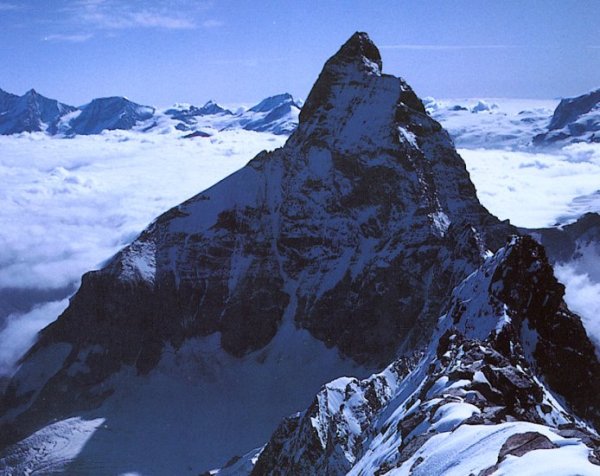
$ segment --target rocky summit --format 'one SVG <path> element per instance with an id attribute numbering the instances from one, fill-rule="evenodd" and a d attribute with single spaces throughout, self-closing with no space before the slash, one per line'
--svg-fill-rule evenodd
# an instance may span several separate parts
<path id="1" fill-rule="evenodd" d="M 323 383 L 348 373 L 363 377 L 399 358 L 394 385 L 400 386 L 425 349 L 437 342 L 438 317 L 446 312 L 452 295 L 469 275 L 502 276 L 505 283 L 516 282 L 513 292 L 494 287 L 493 316 L 506 316 L 518 333 L 530 328 L 517 323 L 524 312 L 546 350 L 525 352 L 523 362 L 510 355 L 512 338 L 501 331 L 492 343 L 485 332 L 475 337 L 462 328 L 465 339 L 479 339 L 483 350 L 473 357 L 472 375 L 480 369 L 477 359 L 502 351 L 508 362 L 492 362 L 500 383 L 490 382 L 491 403 L 512 388 L 498 368 L 508 367 L 507 373 L 524 372 L 523 385 L 535 382 L 536 371 L 524 369 L 525 359 L 559 393 L 563 394 L 580 418 L 597 421 L 588 392 L 566 388 L 586 376 L 580 365 L 591 357 L 588 348 L 578 357 L 571 355 L 571 346 L 586 336 L 554 290 L 549 302 L 522 300 L 520 282 L 526 291 L 531 263 L 509 261 L 522 246 L 498 251 L 517 229 L 491 215 L 479 202 L 469 175 L 448 134 L 426 112 L 419 98 L 404 80 L 383 73 L 380 52 L 365 33 L 356 33 L 327 61 L 299 115 L 299 126 L 281 149 L 261 153 L 241 170 L 157 218 L 136 240 L 113 257 L 103 269 L 87 273 L 66 311 L 42 332 L 8 386 L 0 412 L 4 463 L 17 467 L 25 458 L 43 467 L 52 433 L 72 442 L 84 440 L 85 449 L 59 463 L 79 472 L 157 471 L 168 475 L 220 465 L 227 458 L 265 442 L 282 417 L 308 405 Z M 364 409 L 369 419 L 385 406 L 377 384 L 355 382 L 344 396 L 361 391 L 374 407 Z M 460 301 L 465 305 L 488 297 L 487 291 L 474 285 Z M 421 370 L 406 382 L 431 378 L 429 363 L 418 366 Z M 564 350 L 551 332 L 558 327 L 569 348 Z M 497 250 L 505 267 L 486 265 Z M 274 460 L 270 449 L 259 464 L 268 469 Z M 546 321 L 547 308 L 568 320 Z M 455 338 L 457 356 L 471 346 Z M 285 439 L 301 421 L 277 432 Z M 339 468 L 355 467 L 357 459 L 341 461 Z M 492 319 L 484 325 L 501 328 L 502 319 Z M 569 376 L 568 367 L 573 360 L 580 367 Z M 558 371 L 551 363 L 566 358 Z M 459 316 L 443 322 L 467 322 Z"/>

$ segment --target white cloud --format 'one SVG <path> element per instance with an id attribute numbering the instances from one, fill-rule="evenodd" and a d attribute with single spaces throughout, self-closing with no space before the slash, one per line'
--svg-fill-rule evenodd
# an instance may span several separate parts
<path id="1" fill-rule="evenodd" d="M 22 314 L 13 314 L 9 316 L 3 328 L 0 332 L 0 376 L 11 375 L 15 369 L 15 364 L 25 353 L 35 341 L 38 332 L 53 321 L 68 306 L 68 300 L 47 303 L 43 305 L 35 307 L 32 311 Z"/>
<path id="2" fill-rule="evenodd" d="M 92 38 L 94 36 L 91 34 L 54 34 L 52 35 L 48 35 L 43 38 L 44 41 L 59 42 L 68 42 L 77 43 L 84 42 Z"/>
<path id="3" fill-rule="evenodd" d="M 600 359 L 600 282 L 593 280 L 589 274 L 578 269 L 577 263 L 568 263 L 554 266 L 556 277 L 566 286 L 565 300 L 570 309 L 581 317 L 583 324 L 590 339 L 596 347 L 596 353 Z M 596 256 L 595 264 L 597 269 L 598 260 L 600 262 L 600 256 Z"/>
<path id="4" fill-rule="evenodd" d="M 24 7 L 12 3 L 4 2 L 0 2 L 0 11 L 15 11 L 20 10 Z"/>
<path id="5" fill-rule="evenodd" d="M 70 15 L 72 22 L 79 25 L 83 24 L 95 28 L 107 30 L 118 30 L 136 28 L 150 28 L 174 30 L 196 29 L 201 23 L 205 28 L 220 26 L 220 22 L 213 20 L 198 21 L 202 13 L 209 6 L 204 2 L 184 0 L 174 1 L 157 0 L 152 2 L 133 1 L 129 2 L 120 2 L 113 0 L 82 0 L 71 4 L 64 10 Z"/>
<path id="6" fill-rule="evenodd" d="M 533 152 L 501 150 L 467 149 L 458 149 L 465 161 L 471 177 L 477 188 L 480 201 L 493 213 L 502 219 L 510 219 L 514 225 L 532 228 L 554 225 L 559 219 L 592 210 L 582 210 L 575 198 L 595 193 L 600 183 L 600 144 L 577 144 L 555 152 Z"/>
<path id="7" fill-rule="evenodd" d="M 162 212 L 206 188 L 243 165 L 260 150 L 280 145 L 282 138 L 245 131 L 221 132 L 211 139 L 198 141 L 180 139 L 178 134 L 146 134 L 120 131 L 98 136 L 81 136 L 70 140 L 49 138 L 39 134 L 16 136 L 0 136 L 0 173 L 3 185 L 0 191 L 0 222 L 4 224 L 0 229 L 0 287 L 37 288 L 61 288 L 77 281 L 82 273 L 98 265 L 135 237 L 150 221 Z"/>

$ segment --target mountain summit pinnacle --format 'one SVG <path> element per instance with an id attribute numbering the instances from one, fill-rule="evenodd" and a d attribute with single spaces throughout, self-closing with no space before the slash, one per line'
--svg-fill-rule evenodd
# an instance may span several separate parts
<path id="1" fill-rule="evenodd" d="M 390 75 L 382 75 L 382 62 L 379 50 L 366 33 L 356 32 L 351 37 L 325 64 L 306 101 L 300 113 L 299 120 L 300 124 L 320 122 L 327 116 L 331 116 L 329 111 L 334 110 L 334 121 L 339 119 L 340 114 L 353 115 L 357 108 L 358 103 L 371 105 L 377 101 L 377 97 L 386 102 L 385 106 L 393 107 L 400 102 L 421 113 L 425 113 L 424 107 L 407 83 L 403 80 Z M 381 117 L 387 122 L 391 122 L 391 118 L 385 117 L 379 112 L 372 111 L 368 114 Z"/>
<path id="2" fill-rule="evenodd" d="M 363 32 L 355 32 L 350 38 L 331 59 L 335 61 L 355 62 L 360 59 L 365 67 L 366 66 L 372 69 L 373 64 L 377 66 L 379 74 L 381 73 L 382 67 L 382 62 L 380 53 L 377 47 L 371 40 L 368 34 Z"/>

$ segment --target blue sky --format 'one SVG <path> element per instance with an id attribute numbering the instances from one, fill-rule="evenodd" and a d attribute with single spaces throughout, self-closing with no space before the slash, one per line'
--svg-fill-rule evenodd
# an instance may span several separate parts
<path id="1" fill-rule="evenodd" d="M 300 98 L 306 97 L 324 62 L 355 30 L 367 31 L 381 50 L 385 72 L 404 77 L 421 96 L 450 97 L 513 97 L 546 98 L 577 95 L 600 86 L 600 1 L 568 0 L 473 1 L 461 0 L 395 1 L 347 1 L 137 0 L 0 0 L 0 88 L 19 94 L 33 87 L 44 94 L 77 106 L 99 96 L 124 95 L 139 103 L 164 106 L 177 102 L 202 103 L 211 98 L 223 103 L 250 103 L 285 90 Z"/>

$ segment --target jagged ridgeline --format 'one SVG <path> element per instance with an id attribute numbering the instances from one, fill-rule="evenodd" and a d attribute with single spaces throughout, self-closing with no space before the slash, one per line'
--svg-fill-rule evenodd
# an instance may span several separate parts
<path id="1" fill-rule="evenodd" d="M 231 463 L 216 474 L 225 476 L 250 474 L 256 476 L 286 474 L 309 475 L 368 475 L 399 474 L 428 476 L 433 475 L 551 474 L 556 475 L 600 475 L 600 437 L 577 417 L 600 426 L 600 365 L 579 318 L 569 311 L 562 300 L 564 289 L 556 280 L 542 248 L 531 237 L 516 237 L 458 286 L 449 302 L 448 311 L 441 317 L 429 348 L 416 365 L 405 358 L 396 360 L 382 372 L 364 380 L 340 378 L 324 386 L 307 409 L 284 420 L 265 446 Z"/>
<path id="2" fill-rule="evenodd" d="M 166 474 L 179 474 L 189 466 L 200 469 L 221 464 L 226 458 L 266 441 L 280 418 L 307 405 L 322 383 L 349 372 L 365 376 L 396 358 L 426 348 L 456 286 L 485 262 L 517 230 L 491 215 L 479 202 L 464 163 L 441 125 L 429 117 L 418 97 L 403 79 L 383 74 L 380 53 L 365 33 L 356 33 L 327 61 L 300 114 L 299 126 L 281 149 L 259 154 L 244 168 L 156 219 L 134 242 L 116 255 L 104 269 L 87 273 L 65 313 L 43 331 L 9 384 L 2 403 L 2 446 L 14 443 L 58 420 L 79 416 L 105 419 L 105 426 L 95 432 L 77 459 L 77 469 L 99 467 L 124 470 L 162 468 Z M 40 446 L 41 432 L 4 452 L 18 462 L 24 447 Z M 152 425 L 144 419 L 165 392 L 169 403 L 152 413 Z M 156 450 L 149 452 L 117 450 L 148 445 Z M 128 436 L 133 431 L 141 439 L 133 443 Z M 72 419 L 62 425 L 80 425 Z"/>

